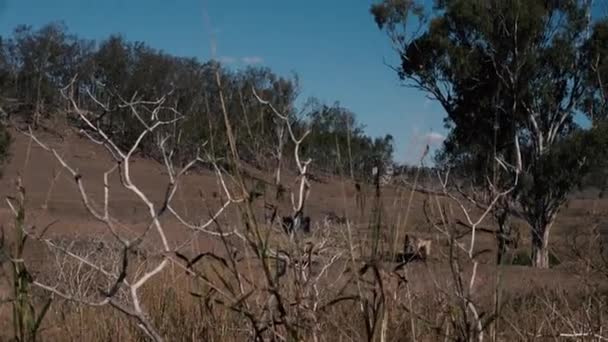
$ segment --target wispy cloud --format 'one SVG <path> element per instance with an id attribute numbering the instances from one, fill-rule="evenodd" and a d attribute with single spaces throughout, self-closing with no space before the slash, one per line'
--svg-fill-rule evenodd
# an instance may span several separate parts
<path id="1" fill-rule="evenodd" d="M 235 57 L 233 56 L 222 56 L 218 58 L 220 62 L 227 65 L 236 65 L 234 64 L 243 65 L 249 65 L 260 64 L 264 62 L 263 58 L 256 56 Z"/>
<path id="2" fill-rule="evenodd" d="M 218 58 L 221 63 L 228 64 L 233 64 L 237 62 L 237 59 L 235 57 L 229 56 L 223 56 Z"/>
<path id="3" fill-rule="evenodd" d="M 263 63 L 263 58 L 262 58 L 258 56 L 247 56 L 241 58 L 242 63 L 247 64 L 258 64 Z"/>
<path id="4" fill-rule="evenodd" d="M 425 135 L 425 140 L 430 144 L 439 144 L 443 142 L 446 138 L 445 136 L 439 133 L 435 132 L 431 132 Z"/>

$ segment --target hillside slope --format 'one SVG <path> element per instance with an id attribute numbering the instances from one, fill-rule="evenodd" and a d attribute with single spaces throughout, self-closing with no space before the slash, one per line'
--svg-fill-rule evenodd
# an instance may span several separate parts
<path id="1" fill-rule="evenodd" d="M 53 231 L 84 233 L 90 229 L 100 228 L 85 209 L 73 177 L 59 164 L 54 156 L 15 128 L 10 128 L 13 139 L 10 162 L 4 167 L 3 177 L 0 181 L 0 196 L 14 195 L 16 177 L 20 175 L 27 192 L 28 214 L 39 226 L 54 220 L 60 220 Z M 81 136 L 71 128 L 65 127 L 55 130 L 61 134 L 40 130 L 35 133 L 39 140 L 58 151 L 68 164 L 81 174 L 87 193 L 100 209 L 103 202 L 103 174 L 113 167 L 114 163 L 106 149 Z M 213 172 L 202 170 L 184 176 L 172 205 L 185 217 L 194 222 L 209 218 L 209 211 L 217 208 L 223 200 L 216 196 L 222 192 Z M 358 216 L 355 199 L 355 188 L 351 182 L 343 182 L 334 177 L 324 176 L 320 180 L 311 182 L 312 187 L 306 210 L 313 222 L 321 222 L 326 213 L 333 212 L 339 215 L 346 212 L 351 217 Z M 110 201 L 110 213 L 125 225 L 131 227 L 143 226 L 147 223 L 148 211 L 136 196 L 121 185 L 118 173 L 114 173 L 109 177 Z M 131 164 L 131 175 L 134 182 L 157 206 L 161 204 L 169 179 L 164 166 L 155 161 L 133 156 Z M 275 191 L 271 183 L 272 175 L 248 167 L 249 184 L 261 178 L 266 184 L 266 200 L 272 201 Z M 397 210 L 396 191 L 387 191 L 384 201 L 387 207 Z M 237 213 L 233 210 L 224 214 L 220 221 L 230 225 L 236 223 Z M 284 186 L 290 187 L 294 185 L 294 172 L 283 171 Z M 280 204 L 281 214 L 288 215 L 291 209 L 288 195 Z M 421 216 L 413 215 L 411 222 L 417 226 L 424 224 Z M 255 203 L 262 217 L 264 199 L 260 198 Z M 414 207 L 418 213 L 422 202 L 416 197 Z M 370 211 L 372 199 L 367 197 L 366 212 Z M 3 216 L 9 214 L 5 204 L 1 212 Z M 393 210 L 389 210 L 388 216 L 396 215 Z"/>

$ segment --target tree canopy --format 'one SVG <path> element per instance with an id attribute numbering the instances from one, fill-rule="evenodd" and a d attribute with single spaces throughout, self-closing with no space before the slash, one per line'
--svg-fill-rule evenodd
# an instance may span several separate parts
<path id="1" fill-rule="evenodd" d="M 120 35 L 113 35 L 99 42 L 80 38 L 70 33 L 63 23 L 51 23 L 36 30 L 29 26 L 18 26 L 11 37 L 0 37 L 0 80 L 1 104 L 13 118 L 21 118 L 27 123 L 35 126 L 46 118 L 62 118 L 70 106 L 58 91 L 70 84 L 69 94 L 83 110 L 92 110 L 101 104 L 105 107 L 97 112 L 96 121 L 119 146 L 131 146 L 143 128 L 140 122 L 129 113 L 130 108 L 120 105 L 127 101 L 145 100 L 152 101 L 165 97 L 166 106 L 174 108 L 185 117 L 171 128 L 171 139 L 165 143 L 175 151 L 174 156 L 179 163 L 188 160 L 204 144 L 213 157 L 219 159 L 226 155 L 226 136 L 215 74 L 219 71 L 227 109 L 231 117 L 241 158 L 257 167 L 272 168 L 277 158 L 277 146 L 291 143 L 285 134 L 280 135 L 280 124 L 267 106 L 261 104 L 253 94 L 253 89 L 261 97 L 290 118 L 296 130 L 301 131 L 312 125 L 314 134 L 307 139 L 307 151 L 313 159 L 314 167 L 333 172 L 346 170 L 345 165 L 350 164 L 345 142 L 347 136 L 352 146 L 352 163 L 358 168 L 361 162 L 377 155 L 392 161 L 392 140 L 387 137 L 375 139 L 366 135 L 352 112 L 345 108 L 318 104 L 305 113 L 295 107 L 300 88 L 297 75 L 286 77 L 278 75 L 266 67 L 251 66 L 236 70 L 229 68 L 214 60 L 202 62 L 193 58 L 177 57 L 153 48 L 142 42 L 130 42 Z M 162 158 L 155 147 L 159 137 L 150 135 L 141 145 L 140 153 L 149 157 Z M 337 166 L 335 157 L 336 138 L 343 153 L 346 164 Z M 169 120 L 176 114 L 167 110 L 158 114 Z M 78 124 L 73 116 L 68 115 L 71 124 Z M 292 156 L 286 154 L 287 168 Z M 344 126 L 346 116 L 350 122 Z"/>
<path id="2" fill-rule="evenodd" d="M 568 193 L 579 183 L 598 158 L 597 153 L 608 146 L 600 131 L 604 125 L 594 125 L 589 130 L 581 127 L 576 119 L 585 113 L 596 124 L 605 116 L 605 86 L 600 80 L 606 69 L 606 33 L 605 20 L 590 23 L 588 1 L 468 0 L 435 0 L 433 16 L 427 17 L 422 7 L 409 0 L 384 0 L 372 6 L 371 11 L 379 28 L 386 31 L 399 52 L 400 64 L 397 68 L 398 76 L 409 84 L 428 93 L 441 104 L 446 113 L 445 124 L 450 133 L 437 157 L 438 162 L 446 167 L 467 169 L 480 186 L 492 179 L 491 189 L 504 188 L 515 182 L 515 174 L 520 174 L 518 188 L 512 194 L 531 227 L 534 263 L 541 267 L 548 267 L 547 245 L 551 226 Z M 579 141 L 601 144 L 599 148 L 577 148 Z M 412 32 L 413 23 L 423 24 L 424 29 Z"/>

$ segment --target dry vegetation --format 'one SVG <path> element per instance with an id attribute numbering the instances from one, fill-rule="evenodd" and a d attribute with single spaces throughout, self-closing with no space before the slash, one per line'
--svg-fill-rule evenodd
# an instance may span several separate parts
<path id="1" fill-rule="evenodd" d="M 576 194 L 572 191 L 590 171 L 606 171 L 605 154 L 608 115 L 605 91 L 607 20 L 597 25 L 590 40 L 589 13 L 576 2 L 484 2 L 437 2 L 445 12 L 432 20 L 428 33 L 407 42 L 410 10 L 424 24 L 423 10 L 410 1 L 382 0 L 370 8 L 379 28 L 385 30 L 401 57 L 400 76 L 439 100 L 454 125 L 443 151 L 454 156 L 436 168 L 425 167 L 429 146 L 412 174 L 387 178 L 386 166 L 392 162 L 392 136 L 373 139 L 363 133 L 350 110 L 319 105 L 304 121 L 295 112 L 297 78 L 292 82 L 261 68 L 232 74 L 213 61 L 204 64 L 176 58 L 113 35 L 97 49 L 53 24 L 36 32 L 22 26 L 6 44 L 0 39 L 0 86 L 4 87 L 0 110 L 9 120 L 11 162 L 3 168 L 0 249 L 0 340 L 21 341 L 600 341 L 608 341 L 608 202 L 594 185 Z M 593 127 L 584 131 L 572 123 L 578 100 L 587 102 Z M 562 22 L 571 46 L 553 37 Z M 0 153 L 10 143 L 7 135 L 0 126 Z M 473 50 L 467 37 L 485 37 Z M 3 107 L 22 101 L 10 115 Z M 454 36 L 447 49 L 446 31 Z M 477 88 L 489 88 L 488 94 L 479 94 Z M 593 175 L 605 183 L 605 174 Z"/>
<path id="2" fill-rule="evenodd" d="M 59 134 L 14 130 L 13 157 L 3 181 L 8 208 L 3 211 L 5 276 L 2 286 L 2 339 L 18 336 L 22 340 L 119 341 L 151 340 L 183 341 L 304 340 L 321 341 L 550 340 L 573 339 L 606 340 L 608 264 L 603 246 L 606 236 L 602 218 L 608 213 L 605 199 L 574 198 L 559 218 L 552 246 L 553 268 L 544 270 L 527 268 L 529 243 L 523 236 L 509 251 L 506 264 L 496 266 L 496 245 L 489 210 L 481 211 L 460 195 L 448 192 L 449 175 L 418 175 L 412 186 L 357 184 L 346 177 L 335 176 L 313 181 L 309 177 L 310 160 L 301 156 L 298 147 L 307 134 L 295 137 L 287 117 L 273 109 L 274 114 L 285 123 L 292 143 L 298 173 L 282 173 L 286 189 L 283 194 L 271 175 L 260 174 L 239 159 L 227 112 L 224 116 L 230 148 L 229 165 L 224 168 L 202 152 L 182 169 L 172 165 L 171 152 L 158 140 L 164 164 L 136 157 L 137 144 L 127 151 L 115 146 L 72 100 L 72 112 L 91 129 L 74 135 L 69 128 Z M 406 235 L 431 240 L 431 254 L 422 260 L 404 260 Z M 152 114 L 166 109 L 162 102 L 124 103 L 136 118 L 145 106 Z M 156 128 L 174 123 L 156 120 L 150 125 L 144 122 L 141 137 L 154 133 Z M 294 233 L 286 234 L 280 222 L 283 215 L 292 217 Z M 311 218 L 311 233 L 305 233 L 296 227 L 306 215 Z M 417 183 L 438 184 L 434 190 L 415 191 Z M 211 165 L 210 171 L 190 170 L 196 163 Z M 511 190 L 495 194 L 494 203 Z M 42 309 L 50 302 L 48 313 Z M 260 191 L 259 182 L 267 185 Z"/>

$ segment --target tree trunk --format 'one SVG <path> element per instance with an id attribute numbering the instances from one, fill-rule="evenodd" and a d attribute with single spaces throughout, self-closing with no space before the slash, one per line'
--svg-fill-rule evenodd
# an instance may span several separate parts
<path id="1" fill-rule="evenodd" d="M 277 186 L 281 184 L 281 173 L 282 165 L 283 149 L 285 141 L 284 140 L 285 127 L 286 126 L 282 125 L 278 128 L 277 132 L 278 144 L 276 154 L 277 152 L 277 160 L 275 176 L 275 185 L 278 185 Z"/>
<path id="2" fill-rule="evenodd" d="M 496 216 L 498 224 L 498 231 L 496 235 L 497 243 L 497 257 L 496 261 L 497 265 L 501 265 L 504 261 L 504 257 L 507 251 L 507 245 L 511 236 L 510 222 L 509 221 L 508 212 L 505 210 L 501 210 Z"/>
<path id="3" fill-rule="evenodd" d="M 42 73 L 40 72 L 38 76 L 38 78 L 36 88 L 36 99 L 34 115 L 33 120 L 33 124 L 34 128 L 37 128 L 38 126 L 41 108 L 41 91 Z"/>
<path id="4" fill-rule="evenodd" d="M 541 223 L 535 224 L 532 228 L 531 251 L 532 267 L 546 269 L 550 267 L 549 260 L 549 248 L 548 250 L 550 232 L 554 219 L 552 218 L 548 223 L 544 224 Z"/>

